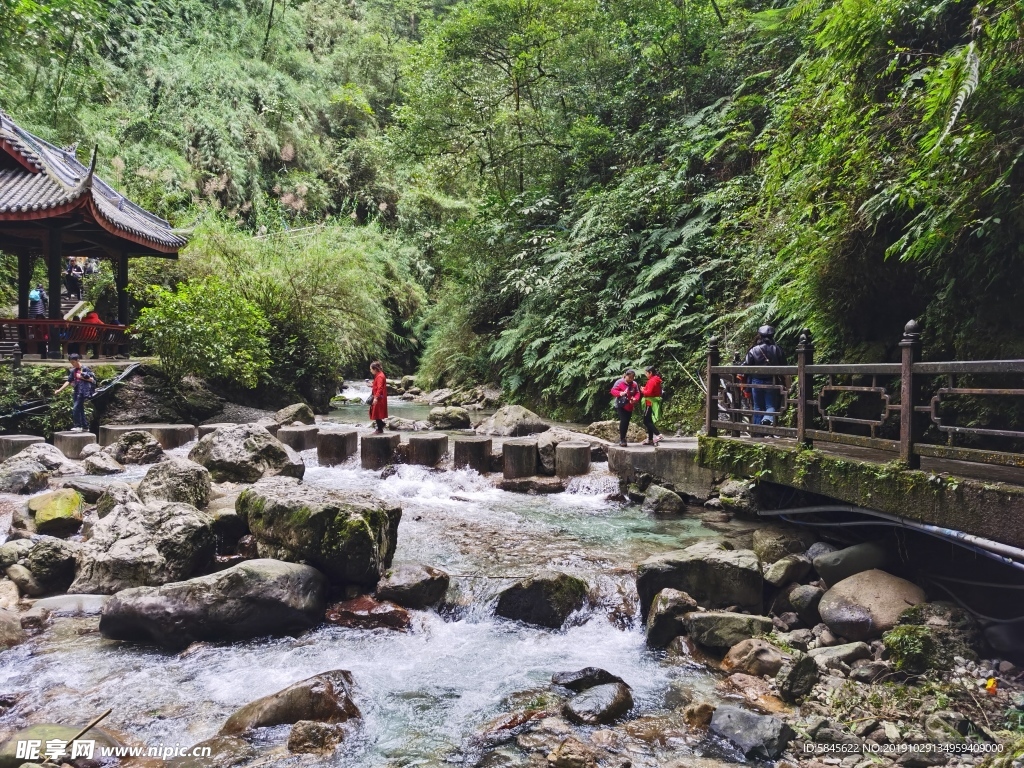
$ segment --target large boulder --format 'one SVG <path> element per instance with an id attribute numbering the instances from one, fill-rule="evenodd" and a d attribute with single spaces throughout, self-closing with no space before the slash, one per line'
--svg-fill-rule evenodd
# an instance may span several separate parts
<path id="1" fill-rule="evenodd" d="M 229 427 L 223 427 L 203 437 L 190 452 L 189 459 L 207 468 L 216 482 L 228 481 L 252 483 L 268 475 L 278 475 L 300 478 L 304 475 L 305 467 L 300 457 L 291 449 L 279 441 L 263 427 L 255 424 L 241 424 Z"/>
<path id="2" fill-rule="evenodd" d="M 471 418 L 469 412 L 463 408 L 451 406 L 433 408 L 429 413 L 428 418 L 429 423 L 434 429 L 443 430 L 468 429 L 471 427 Z"/>
<path id="3" fill-rule="evenodd" d="M 727 705 L 720 705 L 715 711 L 712 717 L 710 727 L 713 732 L 733 743 L 741 749 L 746 757 L 767 760 L 774 760 L 782 754 L 795 735 L 794 731 L 780 718 L 769 715 L 760 715 L 738 707 Z"/>
<path id="4" fill-rule="evenodd" d="M 726 612 L 695 612 L 685 614 L 683 621 L 691 640 L 704 647 L 724 650 L 731 648 L 744 640 L 769 633 L 773 627 L 772 620 L 768 617 Z"/>
<path id="5" fill-rule="evenodd" d="M 551 426 L 543 421 L 539 415 L 519 405 L 511 405 L 502 407 L 476 429 L 477 433 L 485 435 L 506 436 L 518 437 L 547 431 Z"/>
<path id="6" fill-rule="evenodd" d="M 130 502 L 116 506 L 93 527 L 92 538 L 80 549 L 78 573 L 68 591 L 75 593 L 111 594 L 130 587 L 159 585 L 188 578 L 207 566 L 213 560 L 215 540 L 210 516 L 187 504 L 159 502 L 148 505 Z"/>
<path id="7" fill-rule="evenodd" d="M 40 536 L 34 542 L 23 563 L 37 583 L 45 593 L 61 592 L 66 591 L 74 579 L 76 567 L 76 556 L 80 545 L 49 536 Z"/>
<path id="8" fill-rule="evenodd" d="M 877 569 L 872 569 L 855 574 L 837 583 L 823 595 L 818 606 L 822 621 L 837 635 L 855 641 L 879 638 L 882 634 L 895 626 L 900 616 L 906 609 L 926 601 L 926 596 L 923 590 L 915 584 Z"/>
<path id="9" fill-rule="evenodd" d="M 97 476 L 113 475 L 124 471 L 124 466 L 117 461 L 113 456 L 107 453 L 100 451 L 85 458 L 83 462 L 83 466 L 87 474 Z"/>
<path id="10" fill-rule="evenodd" d="M 538 434 L 537 443 L 541 473 L 545 475 L 554 475 L 556 471 L 556 454 L 557 446 L 562 443 L 585 443 L 591 446 L 591 461 L 606 460 L 606 446 L 604 442 L 589 435 L 574 432 L 560 428 L 553 427 Z"/>
<path id="11" fill-rule="evenodd" d="M 151 468 L 140 483 L 137 492 L 143 502 L 164 501 L 186 503 L 198 508 L 204 508 L 208 505 L 211 489 L 211 473 L 204 467 L 190 460 L 179 458 L 173 458 Z"/>
<path id="12" fill-rule="evenodd" d="M 18 454 L 36 460 L 44 466 L 50 472 L 51 476 L 71 475 L 80 473 L 82 467 L 78 463 L 69 459 L 56 447 L 47 443 L 38 443 L 28 446 Z"/>
<path id="13" fill-rule="evenodd" d="M 50 474 L 45 466 L 37 460 L 25 455 L 24 451 L 0 463 L 0 493 L 25 494 L 33 493 L 43 490 L 47 487 Z"/>
<path id="14" fill-rule="evenodd" d="M 363 595 L 331 606 L 326 611 L 325 618 L 328 623 L 349 628 L 374 629 L 385 628 L 389 629 L 406 630 L 411 626 L 411 618 L 408 611 L 395 603 L 377 600 L 367 595 Z"/>
<path id="15" fill-rule="evenodd" d="M 102 452 L 112 458 L 121 465 L 130 464 L 149 464 L 158 462 L 164 458 L 164 451 L 160 444 L 148 431 L 140 430 L 134 430 L 122 434 L 117 441 L 104 448 Z"/>
<path id="16" fill-rule="evenodd" d="M 111 482 L 95 504 L 98 518 L 105 518 L 116 506 L 131 502 L 142 503 L 133 486 L 123 482 Z"/>
<path id="17" fill-rule="evenodd" d="M 582 607 L 586 600 L 588 586 L 582 579 L 559 572 L 546 571 L 506 588 L 499 596 L 495 612 L 498 616 L 554 629 L 561 628 L 570 614 Z"/>
<path id="18" fill-rule="evenodd" d="M 243 517 L 256 540 L 260 556 L 295 562 L 306 562 L 320 569 L 332 582 L 373 587 L 390 566 L 397 546 L 397 533 L 402 511 L 400 507 L 389 505 L 371 496 L 301 484 L 297 479 L 280 477 L 263 480 L 239 494 L 235 510 Z"/>
<path id="19" fill-rule="evenodd" d="M 760 611 L 762 606 L 763 580 L 759 558 L 753 551 L 727 549 L 727 542 L 704 541 L 682 550 L 652 557 L 640 564 L 637 573 L 637 588 L 644 621 L 655 595 L 663 589 L 671 588 L 686 592 L 701 604 L 710 607 L 724 607 L 738 605 L 744 608 Z"/>
<path id="20" fill-rule="evenodd" d="M 290 425 L 297 421 L 298 422 L 309 425 L 315 424 L 315 415 L 310 406 L 304 403 L 298 403 L 283 408 L 275 413 L 272 420 L 279 425 Z"/>
<path id="21" fill-rule="evenodd" d="M 83 520 L 84 498 L 75 490 L 65 488 L 36 496 L 29 500 L 28 507 L 33 515 L 37 531 L 41 534 L 56 536 L 70 536 L 79 530 Z"/>
<path id="22" fill-rule="evenodd" d="M 649 612 L 646 625 L 646 641 L 648 646 L 654 648 L 664 648 L 676 637 L 684 633 L 685 629 L 683 619 L 686 614 L 698 609 L 697 602 L 686 593 L 668 587 L 657 594 Z"/>
<path id="23" fill-rule="evenodd" d="M 738 672 L 759 677 L 766 675 L 775 676 L 789 657 L 777 647 L 760 638 L 749 638 L 731 647 L 722 662 L 723 669 L 732 672 Z"/>
<path id="24" fill-rule="evenodd" d="M 893 631 L 899 635 L 903 627 L 913 627 L 917 642 L 904 645 L 917 652 L 912 660 L 904 654 L 900 670 L 922 672 L 927 668 L 948 669 L 956 665 L 954 657 L 958 656 L 975 661 L 981 652 L 985 650 L 981 630 L 977 620 L 963 608 L 948 602 L 919 603 L 901 614 Z M 882 637 L 891 656 L 895 656 L 891 637 L 889 633 Z"/>
<path id="25" fill-rule="evenodd" d="M 340 723 L 362 716 L 352 699 L 353 678 L 350 672 L 342 670 L 332 670 L 295 683 L 278 692 L 258 699 L 244 706 L 231 715 L 220 731 L 220 735 L 237 735 L 256 728 L 310 721 L 329 723 Z"/>
<path id="26" fill-rule="evenodd" d="M 196 641 L 242 640 L 264 635 L 292 634 L 311 628 L 321 621 L 327 600 L 327 583 L 322 573 L 309 566 L 264 559 L 243 562 L 225 570 L 204 576 L 154 587 L 140 587 L 123 590 L 111 597 L 103 607 L 99 629 L 106 638 L 133 641 L 152 641 L 172 649 L 183 648 Z"/>
<path id="27" fill-rule="evenodd" d="M 376 595 L 378 599 L 390 601 L 407 608 L 422 609 L 439 602 L 448 590 L 450 579 L 447 573 L 433 567 L 417 564 L 402 564 L 392 568 L 386 572 L 381 582 L 377 584 Z"/>
<path id="28" fill-rule="evenodd" d="M 787 555 L 767 566 L 764 571 L 764 580 L 773 586 L 779 587 L 802 580 L 809 572 L 811 568 L 811 561 L 801 553 L 796 555 Z"/>
<path id="29" fill-rule="evenodd" d="M 841 550 L 823 553 L 813 558 L 813 567 L 825 582 L 831 586 L 851 576 L 868 570 L 884 568 L 889 558 L 888 551 L 883 544 L 872 542 L 865 542 Z"/>
<path id="30" fill-rule="evenodd" d="M 629 686 L 620 681 L 592 687 L 573 697 L 563 706 L 563 714 L 573 723 L 592 726 L 612 723 L 627 713 L 633 706 L 633 700 Z"/>

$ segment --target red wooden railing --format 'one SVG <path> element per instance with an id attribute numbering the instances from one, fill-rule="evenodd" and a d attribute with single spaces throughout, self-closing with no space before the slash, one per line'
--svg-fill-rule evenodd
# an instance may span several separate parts
<path id="1" fill-rule="evenodd" d="M 79 345 L 79 352 L 84 354 L 86 346 L 96 346 L 95 355 L 110 356 L 126 351 L 130 342 L 129 331 L 123 326 L 60 320 L 30 320 L 0 319 L 0 341 L 9 345 L 15 343 L 19 345 L 23 355 L 41 353 L 46 346 L 59 345 L 62 355 L 66 356 L 69 345 Z"/>

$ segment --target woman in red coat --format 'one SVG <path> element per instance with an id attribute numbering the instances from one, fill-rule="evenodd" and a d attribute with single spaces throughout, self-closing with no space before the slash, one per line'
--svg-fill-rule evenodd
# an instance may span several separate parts
<path id="1" fill-rule="evenodd" d="M 386 376 L 379 361 L 372 361 L 370 370 L 374 377 L 371 392 L 370 419 L 374 421 L 376 426 L 375 434 L 383 434 L 385 421 L 388 417 Z"/>

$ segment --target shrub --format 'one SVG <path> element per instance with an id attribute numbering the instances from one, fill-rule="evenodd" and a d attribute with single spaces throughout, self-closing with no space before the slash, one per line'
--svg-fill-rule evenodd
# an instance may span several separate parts
<path id="1" fill-rule="evenodd" d="M 154 286 L 150 288 L 152 306 L 143 309 L 133 331 L 142 335 L 160 356 L 163 369 L 172 381 L 179 382 L 190 373 L 207 379 L 220 380 L 250 388 L 256 386 L 271 364 L 267 338 L 270 328 L 266 318 L 256 306 L 219 278 L 208 278 L 204 280 L 190 280 L 178 286 L 176 292 Z"/>

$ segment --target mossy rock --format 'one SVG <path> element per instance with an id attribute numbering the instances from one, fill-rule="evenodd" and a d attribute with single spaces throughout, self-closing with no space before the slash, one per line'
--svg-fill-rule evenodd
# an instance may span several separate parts
<path id="1" fill-rule="evenodd" d="M 571 613 L 582 607 L 585 602 L 589 588 L 586 582 L 579 578 L 551 570 L 522 581 L 501 592 L 495 611 L 498 616 L 554 629 L 561 628 Z"/>
<path id="2" fill-rule="evenodd" d="M 954 667 L 954 656 L 977 660 L 984 643 L 980 628 L 974 618 L 967 612 L 955 605 L 943 602 L 920 604 L 909 608 L 901 614 L 895 627 L 883 636 L 883 641 L 897 669 L 910 673 L 919 674 L 930 669 L 946 670 Z"/>
<path id="3" fill-rule="evenodd" d="M 75 533 L 80 527 L 83 521 L 84 499 L 76 490 L 65 488 L 32 498 L 28 503 L 29 510 L 33 513 L 37 530 L 41 534 L 63 537 Z"/>

